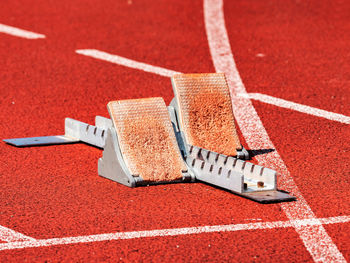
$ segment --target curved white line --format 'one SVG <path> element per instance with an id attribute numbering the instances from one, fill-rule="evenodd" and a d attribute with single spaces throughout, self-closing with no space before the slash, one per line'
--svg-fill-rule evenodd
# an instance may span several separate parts
<path id="1" fill-rule="evenodd" d="M 235 96 L 238 94 L 248 94 L 238 72 L 233 56 L 225 24 L 222 0 L 204 0 L 204 17 L 208 41 L 211 54 L 216 71 L 225 73 L 232 93 L 233 110 L 239 127 L 248 145 L 252 149 L 275 149 L 262 123 L 249 98 Z M 314 214 L 299 190 L 283 161 L 277 151 L 270 153 L 271 154 L 256 156 L 256 158 L 261 165 L 276 169 L 279 173 L 279 187 L 292 193 L 299 199 L 295 202 L 281 204 L 282 209 L 290 220 L 305 219 L 312 219 L 317 220 Z M 306 248 L 316 262 L 347 262 L 324 228 L 321 224 L 312 226 L 302 226 L 295 224 L 294 227 L 302 240 Z"/>

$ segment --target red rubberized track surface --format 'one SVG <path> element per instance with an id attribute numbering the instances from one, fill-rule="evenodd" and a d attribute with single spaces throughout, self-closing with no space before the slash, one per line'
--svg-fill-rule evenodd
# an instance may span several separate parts
<path id="1" fill-rule="evenodd" d="M 0 33 L 0 107 L 0 139 L 63 134 L 64 117 L 71 117 L 92 124 L 96 115 L 108 116 L 106 105 L 110 101 L 119 99 L 162 96 L 168 104 L 173 96 L 169 78 L 76 54 L 76 49 L 96 49 L 145 63 L 181 72 L 215 72 L 206 34 L 202 1 L 148 1 L 144 0 L 104 1 L 7 1 L 1 4 L 0 23 L 43 34 L 47 38 L 31 40 Z M 46 239 L 122 232 L 281 221 L 289 221 L 279 204 L 261 205 L 204 184 L 161 185 L 131 189 L 97 176 L 97 159 L 103 154 L 100 150 L 81 144 L 18 149 L 0 142 L 0 225 L 36 239 Z M 239 73 L 249 93 L 261 93 L 332 112 L 350 116 L 350 36 L 349 1 L 224 1 L 226 28 Z M 0 261 L 175 261 L 296 262 L 315 260 L 293 227 L 263 229 L 150 237 L 0 250 Z M 350 174 L 349 125 L 259 102 L 252 102 L 277 150 L 283 159 L 299 189 L 317 218 L 350 216 L 349 178 Z M 345 260 L 350 260 L 350 223 L 348 221 L 323 226 Z"/>

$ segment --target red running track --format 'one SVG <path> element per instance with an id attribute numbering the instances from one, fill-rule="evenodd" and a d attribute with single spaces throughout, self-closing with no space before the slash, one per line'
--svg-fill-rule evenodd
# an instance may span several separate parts
<path id="1" fill-rule="evenodd" d="M 74 50 L 92 48 L 180 72 L 215 72 L 205 31 L 202 1 L 73 1 L 47 1 L 4 2 L 0 11 L 1 23 L 43 34 L 47 38 L 30 40 L 0 33 L 0 61 L 2 76 L 0 80 L 1 101 L 0 128 L 2 138 L 62 134 L 63 121 L 66 116 L 92 123 L 95 115 L 107 116 L 106 103 L 116 99 L 161 96 L 169 103 L 173 95 L 170 82 L 168 78 L 79 55 Z M 130 189 L 99 177 L 96 170 L 101 151 L 84 145 L 72 145 L 17 149 L 0 142 L 1 225 L 37 239 L 43 239 L 131 231 L 278 221 L 288 220 L 278 204 L 260 205 L 206 185 L 198 184 L 165 185 Z M 350 116 L 350 83 L 349 74 L 350 38 L 348 34 L 350 5 L 345 1 L 263 1 L 225 1 L 224 11 L 227 30 L 239 72 L 248 92 L 257 92 Z M 281 228 L 212 233 L 167 237 L 158 237 L 0 251 L 0 261 L 98 261 L 114 260 L 137 261 L 234 261 L 241 262 L 312 261 L 312 257 L 293 228 Z M 325 218 L 350 215 L 349 181 L 350 169 L 349 126 L 344 124 L 258 102 L 253 102 L 266 130 L 288 168 L 299 189 L 317 217 Z M 339 223 L 324 226 L 345 259 L 350 260 L 350 223 Z"/>

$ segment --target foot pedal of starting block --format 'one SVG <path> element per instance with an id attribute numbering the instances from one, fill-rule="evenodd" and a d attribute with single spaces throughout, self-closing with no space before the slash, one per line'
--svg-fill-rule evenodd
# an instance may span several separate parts
<path id="1" fill-rule="evenodd" d="M 98 166 L 99 175 L 131 187 L 142 185 L 146 185 L 190 181 L 194 181 L 194 175 L 188 169 L 181 155 L 166 106 L 162 98 L 151 98 L 147 99 L 141 99 L 125 100 L 109 102 L 107 107 L 113 123 L 113 127 L 108 129 L 106 144 L 103 153 L 103 157 L 99 159 Z"/>
<path id="2" fill-rule="evenodd" d="M 170 105 L 174 108 L 176 118 L 172 120 L 183 134 L 187 141 L 187 144 L 194 145 L 212 151 L 231 156 L 235 156 L 242 159 L 249 159 L 249 154 L 241 145 L 235 126 L 235 119 L 233 113 L 230 93 L 224 73 L 211 73 L 207 74 L 176 74 L 171 78 L 175 97 Z"/>
<path id="3" fill-rule="evenodd" d="M 51 145 L 66 144 L 70 143 L 83 142 L 100 148 L 104 147 L 106 135 L 106 130 L 112 126 L 111 120 L 100 116 L 96 116 L 95 122 L 96 126 L 91 125 L 69 118 L 65 118 L 65 134 L 63 135 L 50 136 L 32 137 L 23 138 L 5 139 L 3 141 L 14 146 L 19 147 L 27 147 L 36 146 Z"/>

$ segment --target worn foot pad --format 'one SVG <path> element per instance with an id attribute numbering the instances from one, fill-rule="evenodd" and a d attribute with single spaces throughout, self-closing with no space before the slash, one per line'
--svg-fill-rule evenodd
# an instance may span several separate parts
<path id="1" fill-rule="evenodd" d="M 122 100 L 109 102 L 107 106 L 116 131 L 121 152 L 125 163 L 133 176 L 138 176 L 147 182 L 163 182 L 179 180 L 183 178 L 183 172 L 188 170 L 181 156 L 176 140 L 165 102 L 162 98 L 149 98 L 145 99 Z"/>
<path id="2" fill-rule="evenodd" d="M 188 144 L 193 145 L 213 151 L 222 154 L 233 156 L 237 156 L 237 150 L 241 150 L 242 147 L 236 131 L 230 94 L 224 73 L 212 73 L 210 74 L 180 74 L 172 76 L 172 82 L 174 90 L 178 113 L 178 120 L 180 128 L 183 131 Z"/>

